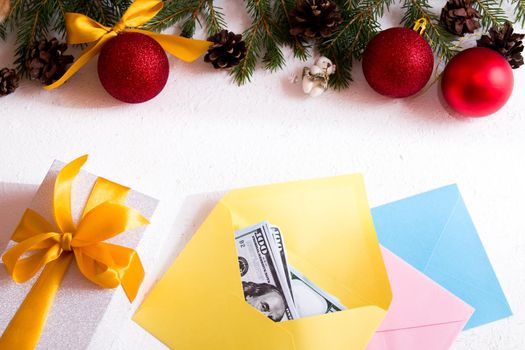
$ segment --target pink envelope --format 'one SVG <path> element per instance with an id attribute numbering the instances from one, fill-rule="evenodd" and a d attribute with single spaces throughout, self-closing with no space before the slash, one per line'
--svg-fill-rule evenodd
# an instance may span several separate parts
<path id="1" fill-rule="evenodd" d="M 390 281 L 393 295 L 392 303 L 386 317 L 368 345 L 367 350 L 445 350 L 450 348 L 454 340 L 462 330 L 474 311 L 472 307 L 439 285 L 385 248 L 381 248 Z"/>

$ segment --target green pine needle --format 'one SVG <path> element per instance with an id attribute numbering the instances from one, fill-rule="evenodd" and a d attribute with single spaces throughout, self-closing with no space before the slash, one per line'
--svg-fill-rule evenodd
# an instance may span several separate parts
<path id="1" fill-rule="evenodd" d="M 256 66 L 258 57 L 263 45 L 263 37 L 261 28 L 262 24 L 260 20 L 253 24 L 250 28 L 243 33 L 243 38 L 245 42 L 247 51 L 244 59 L 236 66 L 232 69 L 231 74 L 237 85 L 242 85 L 250 81 Z"/>
<path id="2" fill-rule="evenodd" d="M 25 61 L 26 61 L 29 51 L 34 42 L 47 36 L 54 12 L 55 4 L 53 0 L 34 1 L 26 0 L 26 3 L 20 5 L 25 9 L 24 13 L 20 16 L 19 23 L 23 24 L 18 27 L 17 34 L 17 41 L 18 45 L 15 51 L 15 64 L 19 72 L 26 73 Z"/>
<path id="3" fill-rule="evenodd" d="M 353 63 L 353 59 L 360 59 L 367 44 L 380 29 L 378 20 L 394 1 L 392 0 L 380 0 L 348 1 L 340 0 L 338 3 L 343 18 L 343 22 L 338 30 L 333 33 L 330 37 L 322 40 L 318 48 L 320 53 L 333 61 L 337 68 L 335 72 L 330 79 L 330 86 L 338 90 L 347 88 L 352 80 L 352 76 L 351 72 Z"/>
<path id="4" fill-rule="evenodd" d="M 511 2 L 514 6 L 514 11 L 516 22 L 520 23 L 522 27 L 525 26 L 525 0 L 511 0 Z"/>
<path id="5" fill-rule="evenodd" d="M 275 21 L 271 0 L 246 0 L 246 5 L 247 11 L 254 23 L 243 35 L 247 48 L 246 56 L 237 66 L 232 69 L 231 74 L 235 82 L 240 85 L 250 81 L 256 66 L 258 59 L 261 58 L 265 68 L 270 71 L 274 71 L 282 68 L 285 63 L 284 57 L 279 45 L 283 44 L 282 37 L 282 31 Z"/>
<path id="6" fill-rule="evenodd" d="M 213 0 L 206 0 L 205 5 L 202 12 L 202 16 L 204 17 L 206 25 L 208 35 L 210 36 L 214 35 L 227 27 L 227 24 L 224 18 L 224 14 L 222 12 L 222 8 L 217 7 L 213 4 Z"/>
<path id="7" fill-rule="evenodd" d="M 170 1 L 165 1 L 164 7 L 156 17 L 150 22 L 143 26 L 144 29 L 156 31 L 161 31 L 179 24 L 181 25 L 181 35 L 185 37 L 193 37 L 197 27 L 197 23 L 201 27 L 205 26 L 208 36 L 212 36 L 227 26 L 221 8 L 214 5 L 212 0 L 172 0 Z"/>
<path id="8" fill-rule="evenodd" d="M 279 44 L 281 44 L 290 47 L 293 51 L 295 57 L 303 61 L 307 60 L 310 56 L 309 50 L 310 46 L 306 41 L 296 36 L 290 35 L 290 19 L 289 14 L 296 5 L 296 0 L 276 0 L 274 4 L 274 12 L 276 35 L 279 39 Z"/>
<path id="9" fill-rule="evenodd" d="M 473 0 L 473 4 L 476 9 L 480 12 L 481 18 L 481 24 L 484 30 L 494 26 L 498 27 L 504 24 L 508 19 L 506 15 L 505 11 L 501 6 L 500 0 Z"/>

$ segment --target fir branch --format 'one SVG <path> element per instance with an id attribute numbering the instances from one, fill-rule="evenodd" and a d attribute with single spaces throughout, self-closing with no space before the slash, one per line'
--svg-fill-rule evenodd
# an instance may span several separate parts
<path id="1" fill-rule="evenodd" d="M 261 33 L 261 29 L 262 25 L 260 20 L 258 20 L 249 28 L 243 33 L 243 38 L 246 44 L 246 56 L 239 64 L 232 69 L 231 74 L 234 80 L 238 85 L 242 85 L 250 81 L 256 66 L 258 56 L 260 51 L 262 51 L 263 40 L 263 36 Z"/>
<path id="2" fill-rule="evenodd" d="M 285 65 L 285 60 L 282 52 L 278 45 L 277 41 L 273 37 L 269 36 L 265 36 L 265 46 L 266 52 L 264 55 L 262 60 L 266 69 L 272 72 L 281 69 Z"/>
<path id="3" fill-rule="evenodd" d="M 254 22 L 250 28 L 243 34 L 247 49 L 246 56 L 231 72 L 234 80 L 239 86 L 251 80 L 258 58 L 262 56 L 263 62 L 266 69 L 273 71 L 281 68 L 285 63 L 284 57 L 279 46 L 280 42 L 279 38 L 275 35 L 277 26 L 275 24 L 272 17 L 272 11 L 271 0 L 246 0 L 246 5 L 248 13 Z"/>
<path id="4" fill-rule="evenodd" d="M 113 26 L 120 18 L 125 10 L 126 10 L 133 1 L 127 0 L 92 0 L 88 1 L 82 0 L 62 0 L 64 8 L 66 12 L 74 12 L 81 13 L 107 26 Z"/>
<path id="5" fill-rule="evenodd" d="M 431 12 L 432 8 L 428 2 L 428 0 L 404 0 L 402 8 L 406 11 L 402 19 L 402 23 L 407 27 L 412 27 L 417 20 L 424 17 L 427 21 L 426 28 L 423 35 L 439 58 L 441 60 L 445 62 L 449 60 L 458 52 L 458 48 L 454 43 L 456 37 L 449 33 L 439 22 L 439 17 L 435 14 Z"/>
<path id="6" fill-rule="evenodd" d="M 222 8 L 217 7 L 213 4 L 213 0 L 206 0 L 205 5 L 202 12 L 206 25 L 208 35 L 210 36 L 214 35 L 227 27 L 227 25 L 222 12 Z"/>
<path id="7" fill-rule="evenodd" d="M 182 25 L 182 30 L 181 35 L 185 37 L 192 37 L 195 33 L 196 25 L 198 21 L 200 26 L 199 18 L 199 14 L 203 11 L 205 4 L 205 0 L 197 0 L 191 13 L 187 17 Z"/>
<path id="8" fill-rule="evenodd" d="M 11 0 L 11 7 L 8 15 L 0 26 L 0 37 L 5 38 L 10 32 L 16 31 L 16 63 L 19 71 L 24 72 L 26 59 L 34 42 L 48 36 L 52 32 L 64 37 L 65 31 L 64 16 L 66 12 L 77 12 L 82 13 L 107 26 L 114 25 L 134 0 Z M 289 13 L 296 5 L 296 0 L 245 0 L 252 23 L 244 33 L 247 50 L 246 58 L 231 71 L 234 80 L 240 85 L 250 80 L 259 59 L 261 59 L 264 67 L 271 71 L 281 68 L 286 63 L 281 47 L 286 46 L 292 48 L 295 57 L 304 60 L 309 57 L 309 44 L 301 38 L 290 36 L 290 22 Z M 317 44 L 320 53 L 330 58 L 337 66 L 336 73 L 331 77 L 330 85 L 338 89 L 347 87 L 352 79 L 352 66 L 355 59 L 359 60 L 367 44 L 380 28 L 378 19 L 385 14 L 394 0 L 332 0 L 337 3 L 344 21 L 330 37 L 320 40 Z M 214 4 L 214 0 L 164 0 L 164 7 L 155 18 L 142 27 L 151 30 L 160 31 L 180 24 L 184 36 L 193 36 L 198 25 L 204 27 L 210 36 L 227 27 L 222 10 Z M 424 35 L 433 49 L 443 61 L 449 59 L 457 52 L 458 45 L 454 45 L 455 38 L 440 25 L 438 16 L 434 14 L 428 0 L 402 0 L 404 14 L 402 22 L 407 26 L 412 26 L 417 19 L 424 17 L 428 22 Z M 502 4 L 512 5 L 516 21 L 525 26 L 525 0 L 474 0 L 474 6 L 481 13 L 483 27 L 500 26 L 507 20 Z"/>
<path id="9" fill-rule="evenodd" d="M 1 23 L 0 26 L 0 38 L 3 40 L 5 40 L 7 36 L 8 32 L 8 28 L 6 27 L 5 23 Z"/>
<path id="10" fill-rule="evenodd" d="M 56 32 L 59 36 L 63 37 L 64 36 L 66 31 L 65 24 L 65 13 L 67 12 L 66 7 L 66 5 L 63 0 L 55 0 L 56 2 L 58 13 L 53 17 L 53 21 L 51 31 Z"/>
<path id="11" fill-rule="evenodd" d="M 169 0 L 164 2 L 164 7 L 153 19 L 142 27 L 144 29 L 159 32 L 173 26 L 179 22 L 185 20 L 193 14 L 197 9 L 199 2 L 198 0 Z"/>
<path id="12" fill-rule="evenodd" d="M 351 73 L 354 59 L 360 59 L 367 44 L 380 29 L 378 20 L 394 1 L 392 0 L 369 0 L 361 1 L 339 0 L 338 4 L 340 8 L 343 20 L 339 30 L 335 31 L 331 36 L 321 41 L 318 49 L 321 54 L 329 58 L 335 63 L 337 68 L 330 80 L 330 86 L 339 90 L 348 87 L 353 78 Z"/>
<path id="13" fill-rule="evenodd" d="M 295 57 L 304 61 L 310 57 L 310 53 L 308 52 L 309 46 L 307 42 L 299 37 L 290 35 L 290 21 L 289 12 L 295 7 L 297 2 L 294 0 L 276 0 L 274 4 L 274 16 L 277 30 L 275 35 L 278 35 L 281 44 L 290 47 L 293 51 Z"/>
<path id="14" fill-rule="evenodd" d="M 511 2 L 514 6 L 514 13 L 516 22 L 520 23 L 522 25 L 520 26 L 525 26 L 525 0 L 511 0 Z"/>
<path id="15" fill-rule="evenodd" d="M 51 21 L 54 13 L 55 3 L 53 0 L 47 0 L 37 1 L 25 0 L 28 2 L 20 4 L 24 9 L 24 13 L 20 16 L 16 40 L 18 45 L 15 51 L 15 64 L 19 72 L 26 73 L 25 61 L 26 61 L 29 51 L 34 42 L 46 37 L 48 32 Z"/>
<path id="16" fill-rule="evenodd" d="M 159 13 L 152 21 L 143 26 L 144 29 L 156 31 L 161 31 L 180 23 L 182 31 L 181 35 L 185 37 L 193 37 L 197 28 L 197 24 L 202 27 L 201 19 L 204 19 L 204 25 L 209 36 L 213 35 L 226 27 L 226 23 L 221 9 L 213 4 L 213 0 L 170 0 L 165 2 L 164 8 Z"/>
<path id="17" fill-rule="evenodd" d="M 112 0 L 115 12 L 119 19 L 121 18 L 124 13 L 134 1 L 135 0 Z"/>
<path id="18" fill-rule="evenodd" d="M 95 0 L 91 1 L 77 0 L 43 0 L 39 1 L 27 0 L 13 0 L 12 7 L 9 16 L 4 24 L 5 31 L 16 29 L 16 36 L 17 47 L 15 51 L 15 63 L 19 72 L 26 73 L 25 62 L 32 47 L 35 42 L 47 37 L 51 31 L 63 37 L 65 31 L 65 12 L 77 12 L 82 13 L 106 25 L 111 26 L 120 18 L 120 14 L 129 6 L 130 0 Z"/>
<path id="19" fill-rule="evenodd" d="M 508 19 L 506 15 L 505 11 L 501 6 L 502 0 L 473 0 L 473 7 L 477 9 L 480 13 L 481 17 L 481 25 L 485 30 L 493 26 L 499 27 L 505 23 Z"/>
<path id="20" fill-rule="evenodd" d="M 184 22 L 182 26 L 182 30 L 181 35 L 185 37 L 194 37 L 197 23 L 201 27 L 203 27 L 200 18 L 204 18 L 205 27 L 208 34 L 210 36 L 214 35 L 227 26 L 220 8 L 214 6 L 213 0 L 198 0 L 192 12 Z"/>

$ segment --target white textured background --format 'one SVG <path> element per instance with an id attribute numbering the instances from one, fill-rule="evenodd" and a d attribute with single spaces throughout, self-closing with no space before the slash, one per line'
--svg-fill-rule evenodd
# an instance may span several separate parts
<path id="1" fill-rule="evenodd" d="M 158 249 L 157 260 L 147 262 L 148 274 L 143 294 L 177 254 L 204 216 L 214 196 L 201 194 L 242 186 L 357 172 L 365 174 L 371 205 L 375 206 L 450 183 L 458 183 L 515 315 L 511 318 L 462 333 L 454 345 L 455 350 L 473 349 L 516 350 L 525 348 L 525 233 L 523 227 L 525 188 L 525 121 L 524 114 L 525 68 L 515 71 L 514 93 L 508 104 L 498 113 L 486 119 L 470 120 L 453 118 L 443 106 L 435 85 L 424 95 L 402 100 L 393 100 L 376 95 L 364 81 L 359 64 L 354 71 L 355 82 L 344 92 L 330 92 L 317 99 L 309 99 L 302 95 L 299 84 L 290 84 L 291 76 L 300 74 L 303 63 L 294 61 L 287 52 L 289 63 L 285 70 L 272 74 L 257 70 L 252 83 L 240 88 L 231 83 L 226 73 L 216 72 L 200 60 L 192 64 L 171 60 L 171 75 L 164 91 L 152 101 L 139 105 L 124 105 L 106 94 L 98 81 L 95 59 L 58 90 L 47 92 L 35 84 L 25 81 L 16 93 L 0 99 L 0 183 L 38 184 L 54 158 L 67 161 L 87 152 L 91 155 L 87 170 L 126 184 L 160 199 L 156 235 L 141 249 Z M 104 339 L 103 324 L 97 335 L 107 349 L 164 349 L 161 344 L 132 322 L 128 320 L 123 336 L 117 339 Z M 249 24 L 241 1 L 223 1 L 231 30 L 240 31 Z M 11 40 L 0 48 L 0 66 L 10 65 L 14 45 Z M 401 11 L 395 6 L 385 21 L 385 28 L 400 21 Z M 0 210 L 11 211 L 9 203 L 0 203 Z"/>

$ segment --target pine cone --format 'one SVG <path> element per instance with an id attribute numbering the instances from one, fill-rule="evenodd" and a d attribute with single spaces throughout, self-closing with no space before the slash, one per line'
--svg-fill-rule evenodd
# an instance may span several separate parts
<path id="1" fill-rule="evenodd" d="M 523 41 L 525 34 L 517 34 L 513 33 L 514 30 L 511 23 L 507 21 L 501 28 L 493 27 L 489 30 L 489 35 L 483 35 L 477 42 L 477 46 L 489 48 L 498 52 L 505 57 L 513 69 L 517 69 L 524 64 L 524 59 L 522 55 L 524 48 Z"/>
<path id="2" fill-rule="evenodd" d="M 480 27 L 479 19 L 481 18 L 480 13 L 472 7 L 472 0 L 448 0 L 441 13 L 441 22 L 449 32 L 462 37 L 465 33 L 472 33 Z"/>
<path id="3" fill-rule="evenodd" d="M 203 60 L 212 64 L 217 69 L 226 69 L 237 65 L 246 55 L 246 47 L 245 43 L 242 39 L 242 35 L 233 33 L 226 30 L 223 30 L 218 33 L 208 38 L 207 40 L 213 42 Z"/>
<path id="4" fill-rule="evenodd" d="M 4 96 L 12 93 L 18 88 L 19 82 L 19 78 L 14 69 L 4 68 L 0 70 L 0 96 Z"/>
<path id="5" fill-rule="evenodd" d="M 309 39 L 321 37 L 325 38 L 331 35 L 343 21 L 337 6 L 333 1 L 327 0 L 299 0 L 297 5 L 290 13 L 290 34 L 294 36 L 301 36 Z"/>
<path id="6" fill-rule="evenodd" d="M 30 49 L 28 57 L 26 61 L 26 67 L 30 74 L 31 79 L 38 80 L 43 84 L 48 85 L 59 79 L 65 72 L 74 59 L 72 55 L 63 55 L 64 51 L 66 51 L 68 47 L 66 43 L 61 43 L 55 38 L 49 39 L 51 40 L 43 39 L 34 43 L 32 48 Z"/>

